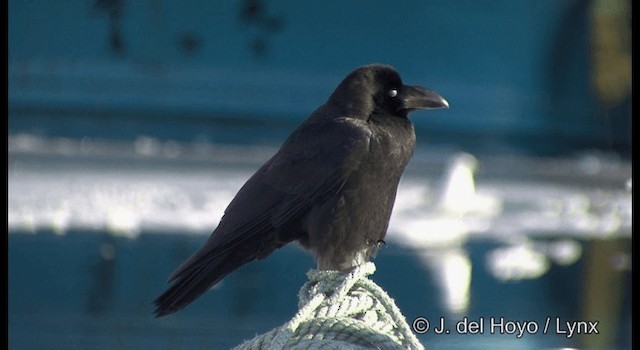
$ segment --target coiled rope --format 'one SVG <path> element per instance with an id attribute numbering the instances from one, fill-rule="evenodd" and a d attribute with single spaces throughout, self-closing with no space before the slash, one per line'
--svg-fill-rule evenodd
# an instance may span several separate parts
<path id="1" fill-rule="evenodd" d="M 404 317 L 391 297 L 380 287 L 367 277 L 375 272 L 375 266 L 371 261 L 347 272 L 328 270 L 312 270 L 307 273 L 308 279 L 299 292 L 299 311 L 289 322 L 264 334 L 258 336 L 239 345 L 235 350 L 280 349 L 425 349 L 411 330 Z"/>

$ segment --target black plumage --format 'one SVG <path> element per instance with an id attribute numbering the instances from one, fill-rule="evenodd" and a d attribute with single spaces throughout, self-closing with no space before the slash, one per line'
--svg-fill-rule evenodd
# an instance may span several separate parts
<path id="1" fill-rule="evenodd" d="M 325 103 L 291 134 L 276 154 L 263 165 L 242 187 L 227 208 L 218 226 L 204 245 L 181 265 L 168 279 L 174 284 L 155 301 L 156 306 L 155 315 L 162 316 L 180 310 L 237 268 L 253 260 L 265 258 L 277 248 L 295 240 L 315 254 L 319 269 L 345 270 L 369 260 L 385 237 L 400 178 L 413 152 L 415 145 L 415 131 L 407 116 L 410 111 L 418 109 L 448 108 L 448 102 L 435 92 L 421 87 L 404 85 L 398 73 L 390 66 L 376 64 L 360 67 L 345 77 Z"/>

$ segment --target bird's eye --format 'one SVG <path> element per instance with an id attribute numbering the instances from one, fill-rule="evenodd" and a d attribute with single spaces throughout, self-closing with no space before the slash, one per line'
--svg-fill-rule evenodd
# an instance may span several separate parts
<path id="1" fill-rule="evenodd" d="M 398 94 L 398 90 L 394 89 L 392 89 L 388 91 L 388 95 L 393 98 L 394 96 L 395 98 Z"/>

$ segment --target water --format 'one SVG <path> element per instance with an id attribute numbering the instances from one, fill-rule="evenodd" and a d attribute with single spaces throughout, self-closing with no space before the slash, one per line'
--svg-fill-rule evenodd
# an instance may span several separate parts
<path id="1" fill-rule="evenodd" d="M 314 267 L 312 258 L 295 245 L 285 247 L 263 261 L 247 265 L 225 279 L 222 284 L 179 313 L 162 319 L 153 319 L 151 301 L 163 291 L 168 274 L 206 239 L 234 194 L 258 166 L 273 153 L 274 147 L 235 146 L 171 141 L 142 137 L 130 142 L 98 139 L 46 138 L 23 133 L 9 137 L 9 178 L 8 217 L 9 239 L 9 343 L 11 349 L 214 348 L 228 348 L 286 322 L 297 311 L 297 291 L 304 282 L 306 271 Z M 630 164 L 615 157 L 594 153 L 571 158 L 539 158 L 519 156 L 484 156 L 419 150 L 402 180 L 387 239 L 388 245 L 376 259 L 377 271 L 372 278 L 394 298 L 410 323 L 422 316 L 436 326 L 442 317 L 451 334 L 437 335 L 432 329 L 419 337 L 428 348 L 469 349 L 504 347 L 522 349 L 555 348 L 630 348 L 630 263 L 631 219 Z M 597 322 L 598 335 L 568 335 L 566 321 Z M 482 333 L 459 334 L 475 322 L 485 324 Z M 494 325 L 501 319 L 505 326 L 528 325 L 529 334 Z M 549 322 L 546 334 L 541 329 Z"/>
<path id="2" fill-rule="evenodd" d="M 398 68 L 407 84 L 425 85 L 442 93 L 452 105 L 446 110 L 413 113 L 419 147 L 402 181 L 387 239 L 387 246 L 377 258 L 374 279 L 393 296 L 410 322 L 421 316 L 435 325 L 443 316 L 451 334 L 436 335 L 433 329 L 419 337 L 429 349 L 525 348 L 630 348 L 631 133 L 630 6 L 570 1 L 415 2 L 402 4 L 374 0 L 366 8 L 343 1 L 324 7 L 292 1 L 253 1 L 139 2 L 102 1 L 66 3 L 64 9 L 48 1 L 11 1 L 9 5 L 8 139 L 9 348 L 18 349 L 228 348 L 287 321 L 297 311 L 297 293 L 314 261 L 294 245 L 282 249 L 263 261 L 245 266 L 182 312 L 159 320 L 152 317 L 151 301 L 163 291 L 168 274 L 207 238 L 238 188 L 306 116 L 322 103 L 346 73 L 363 64 L 382 61 Z M 493 318 L 541 326 L 558 321 L 598 321 L 598 335 L 540 334 L 492 334 L 487 327 L 479 334 L 457 334 L 456 323 L 467 317 L 468 332 Z"/>

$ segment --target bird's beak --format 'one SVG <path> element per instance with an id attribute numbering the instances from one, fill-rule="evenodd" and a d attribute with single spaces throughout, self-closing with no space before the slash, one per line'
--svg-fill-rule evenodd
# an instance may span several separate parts
<path id="1" fill-rule="evenodd" d="M 400 97 L 402 102 L 401 105 L 401 109 L 407 110 L 426 109 L 432 109 L 449 108 L 449 104 L 446 99 L 434 91 L 418 86 L 404 85 Z"/>

